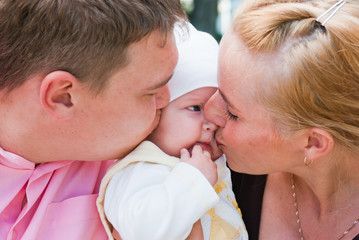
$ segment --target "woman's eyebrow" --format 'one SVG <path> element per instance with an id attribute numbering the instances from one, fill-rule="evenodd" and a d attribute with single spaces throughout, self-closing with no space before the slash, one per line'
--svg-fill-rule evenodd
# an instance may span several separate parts
<path id="1" fill-rule="evenodd" d="M 221 90 L 218 90 L 221 96 L 225 102 L 228 106 L 234 109 L 238 109 L 229 101 Z"/>

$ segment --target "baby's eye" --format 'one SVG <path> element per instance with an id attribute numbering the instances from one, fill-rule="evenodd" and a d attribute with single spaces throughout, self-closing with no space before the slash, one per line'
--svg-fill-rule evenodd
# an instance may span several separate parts
<path id="1" fill-rule="evenodd" d="M 200 106 L 197 105 L 188 107 L 186 108 L 192 111 L 201 111 L 201 106 Z"/>

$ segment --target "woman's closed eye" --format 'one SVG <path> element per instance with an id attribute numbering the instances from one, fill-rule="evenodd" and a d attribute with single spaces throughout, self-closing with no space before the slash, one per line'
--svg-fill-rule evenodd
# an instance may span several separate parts
<path id="1" fill-rule="evenodd" d="M 229 111 L 228 107 L 227 105 L 226 112 L 226 117 L 230 120 L 234 120 L 234 121 L 238 119 L 238 116 L 237 116 L 233 114 Z"/>
<path id="2" fill-rule="evenodd" d="M 202 106 L 196 105 L 192 106 L 186 108 L 189 110 L 194 111 L 201 111 L 202 108 L 200 107 Z"/>

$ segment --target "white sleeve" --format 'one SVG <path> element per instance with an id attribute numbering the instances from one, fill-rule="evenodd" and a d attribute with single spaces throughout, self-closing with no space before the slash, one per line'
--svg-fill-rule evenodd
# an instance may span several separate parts
<path id="1" fill-rule="evenodd" d="M 120 234 L 123 240 L 139 239 L 169 239 L 173 240 L 180 239 L 185 239 L 189 234 L 193 225 L 197 220 L 217 203 L 219 199 L 213 188 L 204 176 L 195 168 L 188 164 L 180 162 L 172 169 L 164 165 L 142 162 L 132 164 L 114 175 L 109 184 L 106 191 L 104 207 L 107 218 Z"/>

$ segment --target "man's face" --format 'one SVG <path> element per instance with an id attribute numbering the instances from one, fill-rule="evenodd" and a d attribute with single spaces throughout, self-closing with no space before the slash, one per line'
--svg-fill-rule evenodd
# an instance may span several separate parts
<path id="1" fill-rule="evenodd" d="M 150 36 L 132 45 L 128 50 L 129 64 L 115 73 L 111 76 L 104 92 L 96 96 L 88 94 L 87 99 L 82 107 L 83 111 L 79 115 L 77 126 L 79 134 L 84 137 L 78 141 L 79 146 L 86 146 L 83 150 L 87 160 L 100 160 L 118 158 L 122 157 L 126 154 L 144 139 L 157 126 L 160 115 L 160 109 L 166 106 L 169 100 L 169 94 L 167 83 L 171 76 L 177 61 L 178 55 L 173 36 L 170 33 L 164 46 L 164 37 L 158 32 L 153 32 Z"/>

